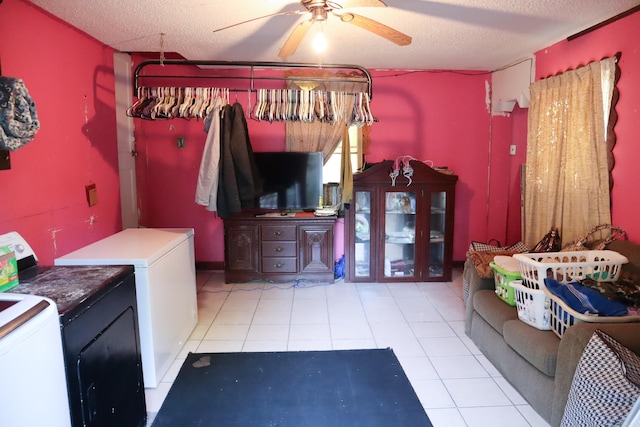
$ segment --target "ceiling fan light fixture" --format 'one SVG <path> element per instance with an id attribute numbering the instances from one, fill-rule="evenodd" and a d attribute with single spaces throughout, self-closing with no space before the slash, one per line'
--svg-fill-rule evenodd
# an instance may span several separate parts
<path id="1" fill-rule="evenodd" d="M 326 21 L 328 17 L 327 10 L 323 7 L 315 7 L 311 9 L 312 17 L 312 21 L 317 22 L 322 22 Z"/>
<path id="2" fill-rule="evenodd" d="M 312 42 L 312 45 L 314 49 L 317 53 L 321 53 L 325 51 L 328 45 L 328 42 L 322 29 L 320 29 L 316 34 Z"/>

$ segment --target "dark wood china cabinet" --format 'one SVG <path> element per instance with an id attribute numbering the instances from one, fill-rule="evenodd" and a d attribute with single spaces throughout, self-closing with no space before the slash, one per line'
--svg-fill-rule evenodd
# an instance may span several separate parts
<path id="1" fill-rule="evenodd" d="M 458 177 L 452 174 L 438 171 L 417 160 L 411 160 L 403 164 L 392 161 L 383 161 L 354 176 L 354 198 L 345 213 L 345 255 L 347 267 L 346 280 L 353 282 L 403 282 L 450 281 L 452 269 L 455 188 Z"/>

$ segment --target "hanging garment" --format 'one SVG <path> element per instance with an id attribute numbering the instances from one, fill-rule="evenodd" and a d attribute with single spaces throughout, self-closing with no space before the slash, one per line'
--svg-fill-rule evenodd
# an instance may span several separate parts
<path id="1" fill-rule="evenodd" d="M 224 219 L 229 217 L 232 213 L 240 211 L 240 203 L 237 184 L 230 145 L 231 141 L 232 117 L 232 107 L 226 104 L 221 111 L 220 138 L 219 181 L 217 199 L 217 208 L 219 216 Z"/>
<path id="2" fill-rule="evenodd" d="M 4 77 L 0 76 L 0 149 L 15 151 L 34 139 L 35 135 L 40 128 L 40 124 L 34 102 L 30 96 L 28 91 L 21 79 L 9 77 Z"/>
<path id="3" fill-rule="evenodd" d="M 224 103 L 222 99 L 218 98 L 214 102 L 213 108 L 205 120 L 205 129 L 207 136 L 199 169 L 195 200 L 196 204 L 207 207 L 208 211 L 217 211 L 217 202 L 219 171 L 220 151 L 220 112 Z"/>
<path id="4" fill-rule="evenodd" d="M 218 212 L 221 218 L 227 218 L 233 213 L 246 209 L 254 207 L 256 193 L 261 187 L 248 135 L 245 117 L 241 104 L 237 102 L 232 106 L 227 105 L 222 109 L 221 133 L 220 182 L 218 188 Z"/>
<path id="5" fill-rule="evenodd" d="M 257 194 L 262 192 L 262 186 L 257 166 L 254 158 L 249 136 L 247 124 L 244 112 L 240 103 L 235 102 L 232 108 L 233 114 L 231 141 L 231 153 L 232 153 L 241 206 L 242 209 L 249 209 L 255 207 L 255 198 Z"/>

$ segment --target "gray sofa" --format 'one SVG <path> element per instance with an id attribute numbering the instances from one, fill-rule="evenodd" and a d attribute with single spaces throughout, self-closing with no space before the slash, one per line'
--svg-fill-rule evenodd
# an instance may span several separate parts
<path id="1" fill-rule="evenodd" d="M 618 323 L 612 324 L 578 323 L 568 328 L 561 340 L 551 331 L 540 331 L 518 320 L 517 309 L 506 304 L 495 295 L 493 279 L 481 279 L 472 263 L 467 259 L 463 275 L 466 291 L 466 307 L 465 332 L 510 384 L 526 399 L 533 409 L 553 426 L 560 425 L 575 369 L 585 346 L 596 329 L 600 329 L 640 356 L 640 323 Z M 627 241 L 614 241 L 606 248 L 621 253 L 629 258 L 630 262 L 623 267 L 623 275 L 640 277 L 640 245 Z"/>

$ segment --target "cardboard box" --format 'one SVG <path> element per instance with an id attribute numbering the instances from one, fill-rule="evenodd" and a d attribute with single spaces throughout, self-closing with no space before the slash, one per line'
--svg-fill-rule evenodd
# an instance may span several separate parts
<path id="1" fill-rule="evenodd" d="M 15 252 L 10 250 L 8 246 L 0 247 L 0 292 L 5 292 L 19 285 L 17 260 L 15 256 Z"/>

